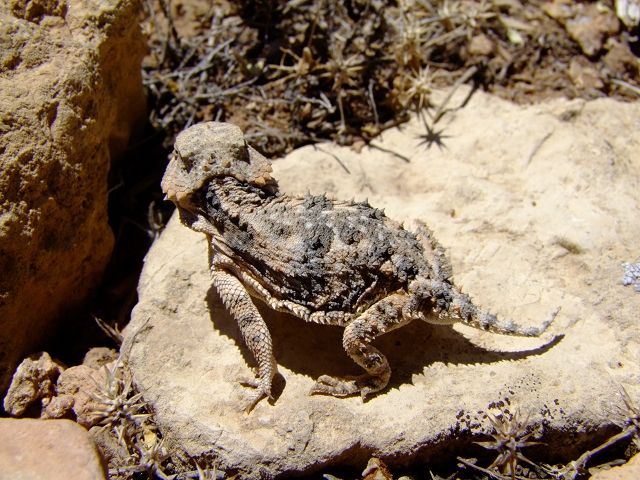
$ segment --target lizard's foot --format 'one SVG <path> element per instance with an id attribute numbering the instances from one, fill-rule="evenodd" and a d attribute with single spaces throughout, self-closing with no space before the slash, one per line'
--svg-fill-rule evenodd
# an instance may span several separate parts
<path id="1" fill-rule="evenodd" d="M 240 381 L 241 385 L 255 389 L 252 394 L 248 396 L 248 400 L 243 410 L 247 414 L 251 412 L 258 402 L 264 398 L 273 399 L 271 392 L 271 386 L 270 382 L 267 384 L 259 379 L 243 379 Z"/>
<path id="2" fill-rule="evenodd" d="M 365 374 L 359 376 L 339 377 L 335 377 L 324 375 L 318 378 L 317 382 L 311 390 L 309 394 L 322 394 L 343 397 L 359 394 L 364 402 L 369 395 L 370 395 L 383 389 L 388 384 L 388 376 L 383 375 L 379 376 Z"/>

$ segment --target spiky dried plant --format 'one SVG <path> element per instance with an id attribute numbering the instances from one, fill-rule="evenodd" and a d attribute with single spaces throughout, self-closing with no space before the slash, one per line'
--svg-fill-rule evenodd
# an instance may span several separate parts
<path id="1" fill-rule="evenodd" d="M 110 366 L 103 366 L 102 371 L 104 380 L 102 384 L 96 381 L 97 390 L 91 394 L 96 406 L 93 414 L 98 418 L 98 424 L 112 428 L 120 425 L 126 428 L 128 424 L 139 425 L 151 415 L 142 411 L 146 408 L 146 403 L 142 399 L 142 393 L 133 394 L 131 377 L 123 373 L 119 361 Z M 127 376 L 125 381 L 122 376 Z"/>
<path id="2" fill-rule="evenodd" d="M 540 444 L 541 442 L 528 440 L 535 434 L 535 431 L 529 429 L 529 414 L 522 418 L 520 411 L 516 410 L 515 414 L 509 415 L 502 413 L 496 417 L 487 411 L 487 416 L 495 431 L 490 434 L 494 439 L 490 441 L 474 442 L 485 448 L 498 451 L 498 455 L 488 469 L 498 468 L 503 473 L 509 474 L 513 480 L 516 478 L 516 468 L 519 461 L 527 463 L 537 468 L 538 466 L 523 455 L 521 450 L 527 447 Z"/>

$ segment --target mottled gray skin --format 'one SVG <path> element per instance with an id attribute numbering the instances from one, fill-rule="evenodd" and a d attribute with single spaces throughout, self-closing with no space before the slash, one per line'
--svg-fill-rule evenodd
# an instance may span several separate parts
<path id="1" fill-rule="evenodd" d="M 464 323 L 474 327 L 507 335 L 538 336 L 548 327 L 556 313 L 538 327 L 523 327 L 480 310 L 452 283 L 450 266 L 442 249 L 426 226 L 422 224 L 415 235 L 366 203 L 340 202 L 321 196 L 294 197 L 279 193 L 268 160 L 247 145 L 240 129 L 231 124 L 211 122 L 192 126 L 178 136 L 172 157 L 162 182 L 163 192 L 178 206 L 182 223 L 208 236 L 212 281 L 226 307 L 237 321 L 245 341 L 258 363 L 258 374 L 247 410 L 251 410 L 260 399 L 270 395 L 271 384 L 276 368 L 269 331 L 250 297 L 258 298 L 275 310 L 288 312 L 306 321 L 344 326 L 343 346 L 352 359 L 368 373 L 354 378 L 320 377 L 311 392 L 338 396 L 360 394 L 363 398 L 384 388 L 389 380 L 390 368 L 384 355 L 370 344 L 374 338 L 415 320 L 438 324 Z"/>

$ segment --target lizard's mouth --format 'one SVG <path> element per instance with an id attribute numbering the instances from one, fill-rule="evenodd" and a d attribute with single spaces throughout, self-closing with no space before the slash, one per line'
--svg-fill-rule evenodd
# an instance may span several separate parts
<path id="1" fill-rule="evenodd" d="M 193 197 L 190 193 L 181 191 L 172 190 L 166 193 L 167 198 L 173 202 L 179 209 L 183 211 L 188 212 L 193 215 L 198 215 L 201 209 L 192 201 Z"/>
<path id="2" fill-rule="evenodd" d="M 177 204 L 182 205 L 189 203 L 189 195 L 185 192 L 178 191 L 174 189 L 169 189 L 165 191 L 165 200 L 169 200 Z"/>
<path id="3" fill-rule="evenodd" d="M 187 189 L 183 188 L 175 181 L 171 182 L 169 181 L 165 182 L 163 178 L 162 189 L 165 194 L 164 199 L 172 201 L 179 208 L 195 214 L 198 208 L 193 204 L 191 192 Z"/>
<path id="4" fill-rule="evenodd" d="M 192 190 L 192 186 L 188 174 L 177 161 L 175 157 L 172 157 L 161 182 L 162 189 L 165 194 L 165 199 L 172 201 L 177 206 L 189 209 L 191 203 L 190 198 L 190 194 Z"/>

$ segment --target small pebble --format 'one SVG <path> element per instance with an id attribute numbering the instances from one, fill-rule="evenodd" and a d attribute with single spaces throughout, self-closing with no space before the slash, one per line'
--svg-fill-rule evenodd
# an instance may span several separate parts
<path id="1" fill-rule="evenodd" d="M 633 285 L 635 292 L 640 293 L 640 262 L 637 263 L 623 262 L 622 266 L 624 270 L 624 274 L 622 279 L 622 283 L 624 286 Z"/>

